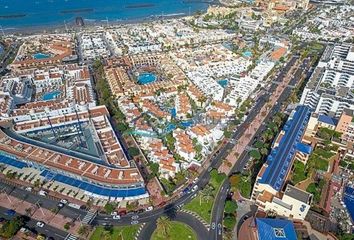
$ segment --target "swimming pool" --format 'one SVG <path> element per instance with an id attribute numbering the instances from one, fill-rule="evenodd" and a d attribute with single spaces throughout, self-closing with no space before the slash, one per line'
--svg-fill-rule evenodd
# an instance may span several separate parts
<path id="1" fill-rule="evenodd" d="M 176 108 L 172 108 L 170 111 L 172 118 L 176 118 Z"/>
<path id="2" fill-rule="evenodd" d="M 156 81 L 157 79 L 156 75 L 155 74 L 146 72 L 147 73 L 143 73 L 139 74 L 138 78 L 137 79 L 139 84 L 143 84 L 142 85 L 151 83 Z"/>
<path id="3" fill-rule="evenodd" d="M 38 60 L 43 59 L 49 58 L 51 56 L 49 54 L 39 53 L 35 53 L 37 54 L 33 54 L 33 58 Z"/>
<path id="4" fill-rule="evenodd" d="M 242 55 L 245 57 L 252 57 L 252 52 L 248 51 L 245 51 L 245 53 L 244 51 Z"/>
<path id="5" fill-rule="evenodd" d="M 226 79 L 221 80 L 217 81 L 220 86 L 224 88 L 228 85 L 228 80 Z"/>
<path id="6" fill-rule="evenodd" d="M 54 91 L 46 93 L 43 95 L 42 100 L 46 101 L 51 100 L 58 98 L 58 97 L 61 93 L 61 91 L 57 90 L 58 91 Z"/>

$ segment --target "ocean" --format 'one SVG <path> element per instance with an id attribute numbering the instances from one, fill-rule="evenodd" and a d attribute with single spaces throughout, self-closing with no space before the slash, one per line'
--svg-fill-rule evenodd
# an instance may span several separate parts
<path id="1" fill-rule="evenodd" d="M 206 10 L 209 5 L 210 0 L 187 0 L 183 1 L 179 0 L 0 0 L 0 26 L 4 29 L 16 29 L 38 27 L 43 27 L 57 25 L 64 26 L 64 22 L 69 24 L 74 23 L 76 17 L 82 17 L 86 22 L 103 20 L 116 21 L 143 20 L 152 16 L 164 16 L 192 14 L 199 10 Z"/>

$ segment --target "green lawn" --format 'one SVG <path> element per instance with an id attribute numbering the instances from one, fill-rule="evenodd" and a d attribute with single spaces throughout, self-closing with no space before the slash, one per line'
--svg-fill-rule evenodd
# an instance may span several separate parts
<path id="1" fill-rule="evenodd" d="M 184 209 L 197 213 L 198 215 L 208 223 L 211 221 L 211 213 L 213 205 L 214 199 L 210 199 L 208 202 L 204 200 L 200 202 L 200 194 L 198 194 L 193 200 L 184 206 Z"/>
<path id="2" fill-rule="evenodd" d="M 301 162 L 299 161 L 295 161 L 294 166 L 294 170 L 292 178 L 293 183 L 296 184 L 306 179 L 307 178 L 305 170 L 305 165 Z"/>
<path id="3" fill-rule="evenodd" d="M 218 174 L 216 170 L 212 170 L 210 174 L 211 176 L 209 183 L 214 188 L 213 195 L 209 200 L 206 200 L 202 198 L 202 201 L 200 200 L 201 196 L 199 192 L 196 197 L 190 202 L 185 205 L 184 208 L 185 209 L 196 213 L 203 219 L 208 223 L 211 221 L 211 214 L 213 206 L 214 198 L 216 196 L 219 189 L 222 183 L 226 178 L 226 174 Z"/>
<path id="4" fill-rule="evenodd" d="M 168 236 L 167 237 L 163 235 L 163 233 L 156 229 L 151 238 L 151 240 L 197 240 L 197 236 L 195 232 L 189 226 L 179 222 L 173 221 L 171 221 L 171 229 Z"/>
<path id="5" fill-rule="evenodd" d="M 102 226 L 97 227 L 91 237 L 90 240 L 103 240 L 101 239 L 110 240 L 123 240 L 121 239 L 128 240 L 135 240 L 135 236 L 139 228 L 139 225 L 131 225 L 133 226 L 115 227 L 114 227 L 110 229 L 106 229 Z M 122 234 L 123 238 L 121 236 Z"/>

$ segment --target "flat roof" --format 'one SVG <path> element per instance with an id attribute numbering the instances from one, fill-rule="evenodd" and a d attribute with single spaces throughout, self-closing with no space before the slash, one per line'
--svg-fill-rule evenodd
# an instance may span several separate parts
<path id="1" fill-rule="evenodd" d="M 292 163 L 293 157 L 296 151 L 296 145 L 301 142 L 301 138 L 305 129 L 305 128 L 310 116 L 310 108 L 303 105 L 299 105 L 295 110 L 295 112 L 292 117 L 288 120 L 283 129 L 285 133 L 282 139 L 277 147 L 272 149 L 271 153 L 267 159 L 267 167 L 262 177 L 259 181 L 259 183 L 268 184 L 277 191 L 280 191 L 283 185 L 285 179 L 291 167 Z"/>
<path id="2" fill-rule="evenodd" d="M 285 191 L 285 195 L 289 196 L 300 201 L 305 203 L 308 204 L 312 195 L 312 194 L 306 192 L 300 189 L 288 184 L 286 189 Z"/>

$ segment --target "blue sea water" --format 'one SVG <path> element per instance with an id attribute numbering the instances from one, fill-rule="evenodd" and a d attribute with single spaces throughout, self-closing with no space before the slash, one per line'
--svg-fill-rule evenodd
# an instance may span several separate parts
<path id="1" fill-rule="evenodd" d="M 206 10 L 209 4 L 196 1 L 189 2 L 180 0 L 0 0 L 0 25 L 4 28 L 21 28 L 41 26 L 60 25 L 64 25 L 64 21 L 69 22 L 74 22 L 75 18 L 79 16 L 86 20 L 105 20 L 114 21 L 143 19 L 152 16 L 156 16 L 176 14 L 192 14 L 199 10 Z"/>

